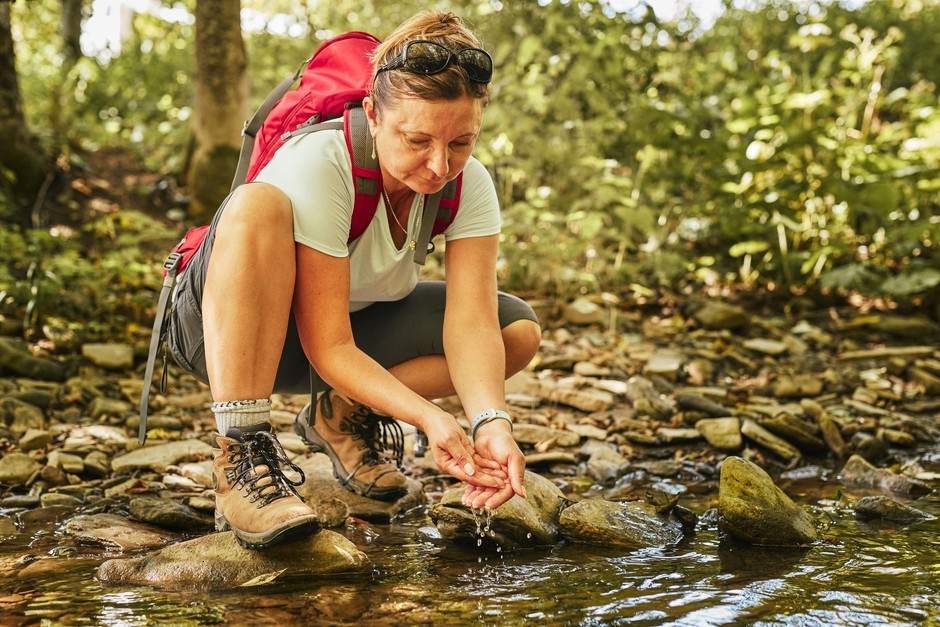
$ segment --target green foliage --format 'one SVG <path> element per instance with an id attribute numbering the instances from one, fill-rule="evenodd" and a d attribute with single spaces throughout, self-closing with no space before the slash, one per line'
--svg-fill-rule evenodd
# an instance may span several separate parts
<path id="1" fill-rule="evenodd" d="M 722 280 L 797 290 L 856 290 L 909 299 L 940 287 L 940 163 L 939 48 L 940 4 L 934 0 L 885 0 L 850 9 L 838 4 L 772 0 L 743 9 L 730 2 L 714 27 L 703 32 L 693 14 L 665 24 L 650 10 L 619 13 L 602 0 L 521 2 L 457 1 L 379 3 L 344 0 L 243 0 L 254 105 L 328 37 L 354 28 L 384 36 L 404 18 L 422 9 L 456 10 L 480 32 L 497 63 L 493 94 L 476 154 L 494 174 L 504 213 L 501 273 L 508 288 L 543 289 L 560 294 L 637 285 L 675 288 L 685 281 Z M 177 170 L 185 154 L 190 113 L 193 25 L 137 14 L 132 39 L 116 57 L 84 60 L 63 74 L 57 63 L 55 0 L 14 4 L 20 66 L 39 69 L 21 73 L 30 121 L 50 145 L 66 140 L 85 148 L 129 144 L 161 171 Z"/>

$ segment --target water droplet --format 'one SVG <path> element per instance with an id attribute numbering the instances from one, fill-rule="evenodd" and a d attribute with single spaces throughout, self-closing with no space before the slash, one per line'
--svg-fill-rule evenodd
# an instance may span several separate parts
<path id="1" fill-rule="evenodd" d="M 482 539 L 477 538 L 477 545 L 479 548 L 482 544 Z"/>
<path id="2" fill-rule="evenodd" d="M 526 538 L 529 539 L 531 539 L 532 535 L 532 533 L 530 532 L 526 534 Z"/>

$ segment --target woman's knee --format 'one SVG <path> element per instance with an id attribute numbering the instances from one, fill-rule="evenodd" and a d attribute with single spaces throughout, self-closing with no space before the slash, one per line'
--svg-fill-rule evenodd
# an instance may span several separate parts
<path id="1" fill-rule="evenodd" d="M 250 230 L 253 238 L 265 239 L 272 237 L 293 239 L 293 215 L 291 202 L 284 192 L 274 186 L 264 183 L 252 183 L 241 186 L 234 192 L 224 208 L 217 229 L 216 238 L 223 237 L 228 233 Z"/>
<path id="2" fill-rule="evenodd" d="M 505 348 L 507 377 L 525 368 L 531 361 L 537 353 L 541 340 L 541 328 L 539 324 L 531 320 L 523 319 L 511 323 L 502 329 L 502 334 Z"/>

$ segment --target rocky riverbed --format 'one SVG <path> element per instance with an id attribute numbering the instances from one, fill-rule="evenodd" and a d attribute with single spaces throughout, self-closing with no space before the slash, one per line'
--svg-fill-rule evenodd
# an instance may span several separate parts
<path id="1" fill-rule="evenodd" d="M 334 481 L 326 457 L 308 454 L 290 427 L 308 396 L 275 396 L 274 429 L 307 477 L 301 492 L 319 514 L 325 530 L 311 538 L 260 554 L 240 548 L 229 534 L 212 533 L 213 498 L 209 438 L 213 428 L 208 390 L 171 367 L 168 393 L 152 395 L 148 443 L 141 448 L 136 440 L 144 342 L 132 344 L 85 344 L 79 354 L 58 354 L 48 345 L 28 345 L 12 337 L 0 338 L 0 539 L 19 552 L 0 554 L 0 606 L 23 602 L 18 582 L 51 570 L 77 554 L 101 562 L 95 573 L 102 582 L 172 588 L 228 588 L 292 578 L 372 572 L 361 546 L 371 523 L 392 521 L 426 509 L 433 524 L 420 530 L 422 540 L 502 552 L 569 542 L 629 550 L 673 545 L 697 529 L 717 527 L 727 538 L 743 544 L 806 547 L 825 540 L 826 516 L 794 503 L 786 489 L 806 479 L 836 477 L 846 490 L 837 506 L 854 509 L 857 519 L 902 528 L 928 518 L 917 502 L 940 484 L 940 333 L 932 321 L 881 316 L 841 317 L 836 311 L 797 320 L 757 316 L 741 307 L 712 300 L 680 311 L 642 317 L 601 298 L 573 302 L 560 311 L 545 310 L 546 320 L 560 315 L 559 325 L 546 331 L 540 355 L 530 368 L 506 384 L 516 423 L 514 434 L 527 456 L 527 500 L 516 498 L 494 512 L 473 512 L 460 505 L 460 487 L 436 470 L 428 457 L 405 457 L 413 479 L 410 493 L 397 503 L 381 503 L 347 493 Z M 438 401 L 460 415 L 453 398 Z"/>

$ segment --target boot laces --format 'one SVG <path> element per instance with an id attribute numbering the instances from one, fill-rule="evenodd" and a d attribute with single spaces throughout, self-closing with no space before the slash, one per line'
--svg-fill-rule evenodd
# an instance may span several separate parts
<path id="1" fill-rule="evenodd" d="M 374 413 L 367 406 L 359 404 L 354 414 L 357 419 L 349 421 L 355 435 L 362 439 L 365 450 L 361 462 L 373 465 L 393 462 L 399 467 L 403 464 L 404 444 L 404 433 L 398 422 L 391 417 Z"/>
<path id="2" fill-rule="evenodd" d="M 239 490 L 247 487 L 244 496 L 252 503 L 259 501 L 259 509 L 279 499 L 293 495 L 299 497 L 296 488 L 304 482 L 305 476 L 302 470 L 287 458 L 286 452 L 272 433 L 265 431 L 259 431 L 245 436 L 242 442 L 233 446 L 229 461 L 235 462 L 233 482 Z M 282 466 L 298 474 L 298 480 L 294 481 L 285 476 Z"/>

